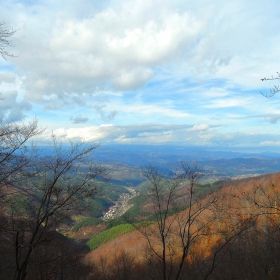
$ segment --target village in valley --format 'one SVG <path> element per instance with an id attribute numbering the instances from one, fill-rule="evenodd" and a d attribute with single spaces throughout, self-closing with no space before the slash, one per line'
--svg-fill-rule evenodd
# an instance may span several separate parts
<path id="1" fill-rule="evenodd" d="M 131 207 L 134 205 L 128 203 L 131 198 L 132 198 L 139 194 L 138 193 L 134 188 L 130 187 L 126 187 L 126 189 L 131 193 L 125 193 L 121 194 L 119 200 L 115 202 L 115 204 L 109 208 L 109 209 L 104 215 L 102 219 L 104 220 L 108 220 L 113 219 L 122 215 Z"/>

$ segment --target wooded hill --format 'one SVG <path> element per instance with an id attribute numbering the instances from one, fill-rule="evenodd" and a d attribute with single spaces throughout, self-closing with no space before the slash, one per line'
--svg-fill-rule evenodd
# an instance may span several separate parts
<path id="1" fill-rule="evenodd" d="M 152 226 L 145 227 L 134 225 L 135 231 L 119 236 L 87 254 L 86 258 L 88 263 L 95 267 L 92 275 L 98 279 L 252 279 L 279 279 L 280 271 L 280 233 L 279 229 L 280 221 L 279 211 L 280 199 L 280 173 L 275 173 L 262 176 L 235 181 L 227 181 L 222 183 L 221 188 L 209 193 L 203 199 L 194 195 L 197 186 L 193 185 L 193 197 L 188 209 L 168 216 L 168 200 L 170 209 L 180 206 L 184 203 L 190 202 L 192 187 L 190 183 L 178 188 L 171 197 L 171 189 L 164 191 L 164 196 L 159 196 L 161 200 L 161 214 L 157 215 Z M 159 209 L 156 201 L 149 197 L 142 206 L 142 209 Z M 181 203 L 174 203 L 173 198 L 176 200 L 181 199 Z"/>

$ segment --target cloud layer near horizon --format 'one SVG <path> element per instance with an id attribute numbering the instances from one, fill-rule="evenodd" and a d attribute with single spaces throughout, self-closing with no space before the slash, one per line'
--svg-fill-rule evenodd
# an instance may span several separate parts
<path id="1" fill-rule="evenodd" d="M 229 140 L 231 135 L 244 134 L 244 145 L 259 145 L 268 141 L 279 141 L 274 137 L 265 139 L 259 135 L 275 134 L 269 126 L 277 124 L 280 104 L 277 97 L 272 101 L 264 99 L 258 92 L 267 89 L 272 84 L 260 82 L 260 78 L 278 72 L 280 59 L 278 50 L 280 14 L 278 1 L 244 1 L 238 0 L 233 2 L 217 1 L 160 1 L 137 0 L 133 1 L 53 1 L 42 0 L 38 1 L 4 1 L 0 4 L 2 21 L 18 30 L 13 37 L 11 51 L 19 56 L 0 62 L 0 92 L 7 97 L 1 105 L 2 118 L 9 122 L 23 120 L 27 116 L 37 116 L 42 124 L 70 138 L 81 139 L 94 140 L 115 141 L 131 143 L 142 142 L 186 142 L 197 132 L 195 140 L 204 145 L 218 145 L 223 142 L 209 140 L 218 137 Z M 128 136 L 131 127 L 147 123 L 165 126 L 188 126 L 184 131 L 169 129 L 135 132 L 132 137 Z M 237 137 L 232 142 L 238 143 Z"/>

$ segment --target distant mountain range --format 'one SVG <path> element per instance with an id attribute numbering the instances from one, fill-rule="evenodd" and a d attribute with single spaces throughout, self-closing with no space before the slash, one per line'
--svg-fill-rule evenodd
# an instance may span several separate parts
<path id="1" fill-rule="evenodd" d="M 194 161 L 202 167 L 206 172 L 224 176 L 230 176 L 246 174 L 262 174 L 279 171 L 280 169 L 280 153 L 262 152 L 250 152 L 218 150 L 209 150 L 201 148 L 186 147 L 168 146 L 151 146 L 117 145 L 115 146 L 102 146 L 97 149 L 94 156 L 97 161 L 104 163 L 133 166 L 144 166 L 148 164 L 155 165 L 162 168 L 173 169 L 176 164 L 181 161 L 188 162 L 192 162 Z"/>
<path id="2" fill-rule="evenodd" d="M 241 149 L 232 151 L 224 149 L 219 150 L 216 148 L 171 146 L 163 145 L 104 145 L 99 147 L 94 151 L 92 161 L 110 166 L 109 170 L 112 171 L 116 170 L 117 178 L 112 175 L 112 179 L 118 180 L 120 184 L 129 185 L 135 185 L 140 183 L 143 179 L 140 175 L 141 169 L 149 164 L 154 165 L 161 168 L 165 173 L 175 169 L 177 163 L 181 161 L 188 162 L 194 162 L 201 166 L 207 175 L 212 176 L 214 181 L 244 175 L 256 175 L 280 171 L 280 153 L 276 153 L 261 151 L 254 149 Z M 41 155 L 46 155 L 52 152 L 50 147 L 41 147 L 42 150 Z"/>
<path id="3" fill-rule="evenodd" d="M 175 160 L 183 160 L 190 161 L 194 160 L 198 161 L 205 160 L 230 159 L 237 158 L 280 158 L 280 153 L 274 153 L 270 151 L 266 151 L 246 148 L 247 149 L 230 150 L 223 148 L 219 149 L 210 147 L 209 148 L 201 147 L 173 146 L 167 145 L 105 145 L 99 147 L 96 151 L 96 158 L 100 158 L 104 159 L 109 156 L 113 156 L 117 159 L 123 162 L 130 161 L 135 162 L 135 156 L 137 156 L 138 162 L 146 162 L 157 159 L 164 159 L 169 158 L 173 156 Z"/>

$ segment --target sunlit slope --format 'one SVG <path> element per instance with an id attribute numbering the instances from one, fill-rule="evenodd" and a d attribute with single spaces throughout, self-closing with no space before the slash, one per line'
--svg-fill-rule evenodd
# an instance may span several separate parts
<path id="1" fill-rule="evenodd" d="M 279 197 L 280 187 L 280 173 L 275 173 L 257 177 L 233 181 L 228 181 L 224 183 L 224 188 L 217 190 L 201 200 L 192 205 L 191 213 L 199 213 L 198 218 L 193 221 L 190 231 L 196 237 L 193 241 L 190 250 L 189 262 L 195 256 L 207 257 L 212 254 L 215 249 L 222 245 L 229 239 L 234 240 L 236 237 L 252 227 L 260 227 L 264 224 L 268 224 L 278 219 L 280 201 Z M 101 246 L 87 255 L 87 260 L 96 262 L 102 257 L 106 258 L 110 262 L 114 262 L 114 256 L 121 251 L 125 251 L 139 261 L 144 261 L 147 250 L 147 241 L 143 235 L 138 230 L 121 236 Z M 180 258 L 181 250 L 179 224 L 187 223 L 190 211 L 187 209 L 168 218 L 166 223 L 172 230 L 172 246 L 173 252 Z M 157 230 L 157 224 L 148 227 L 146 232 L 150 237 L 150 241 L 155 243 L 158 242 L 155 233 Z M 159 242 L 157 248 L 160 252 L 161 246 Z"/>

